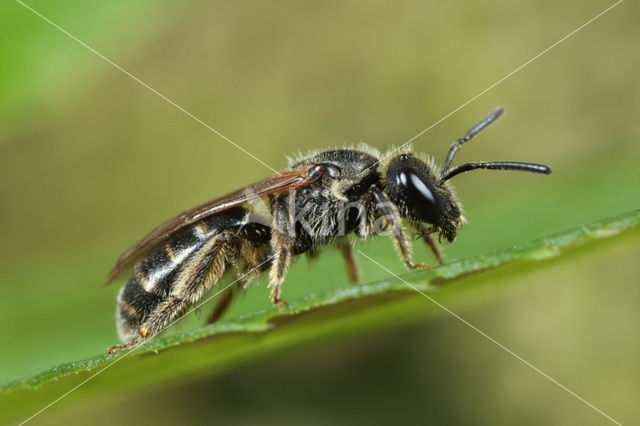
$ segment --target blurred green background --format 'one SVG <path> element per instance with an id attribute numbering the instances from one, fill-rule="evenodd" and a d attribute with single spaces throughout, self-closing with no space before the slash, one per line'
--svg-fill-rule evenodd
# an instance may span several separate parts
<path id="1" fill-rule="evenodd" d="M 495 0 L 447 2 L 215 2 L 139 1 L 85 2 L 36 0 L 29 5 L 276 169 L 284 168 L 286 154 L 363 141 L 382 149 L 403 143 L 612 4 L 604 1 L 510 2 Z M 0 382 L 33 374 L 60 363 L 98 354 L 117 341 L 114 324 L 115 295 L 121 282 L 101 290 L 99 284 L 120 253 L 158 223 L 184 209 L 267 176 L 270 171 L 19 4 L 11 1 L 0 4 L 0 219 L 3 243 L 0 247 L 0 337 Z M 229 424 L 335 423 L 528 424 L 602 424 L 608 420 L 445 313 L 438 317 L 296 351 L 214 377 L 203 370 L 202 379 L 138 393 L 117 394 L 81 407 L 63 402 L 36 419 L 41 424 L 129 421 L 165 423 L 211 421 Z M 640 7 L 628 0 L 414 141 L 416 148 L 443 160 L 450 143 L 498 104 L 507 106 L 506 118 L 461 150 L 456 161 L 521 160 L 548 163 L 555 169 L 551 177 L 478 171 L 454 179 L 470 223 L 444 252 L 452 259 L 483 253 L 639 207 Z M 497 296 L 460 307 L 459 314 L 622 423 L 640 418 L 640 292 L 638 284 L 638 233 L 587 254 L 514 279 Z M 284 298 L 293 299 L 312 291 L 348 285 L 338 255 L 329 253 L 311 266 L 303 258 L 294 265 L 285 285 Z M 404 271 L 387 240 L 377 239 L 359 247 L 398 274 Z M 265 285 L 249 289 L 229 313 L 228 317 L 269 307 Z M 366 282 L 389 275 L 361 258 Z M 416 246 L 416 258 L 430 259 L 423 247 Z"/>

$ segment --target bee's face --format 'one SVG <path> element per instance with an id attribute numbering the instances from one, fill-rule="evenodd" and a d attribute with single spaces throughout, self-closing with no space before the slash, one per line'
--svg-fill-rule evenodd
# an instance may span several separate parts
<path id="1" fill-rule="evenodd" d="M 389 197 L 396 205 L 402 215 L 418 223 L 426 223 L 436 230 L 449 241 L 453 241 L 460 221 L 460 210 L 453 197 L 452 193 L 434 171 L 423 161 L 410 154 L 401 154 L 391 159 L 387 167 L 386 180 L 386 191 Z"/>

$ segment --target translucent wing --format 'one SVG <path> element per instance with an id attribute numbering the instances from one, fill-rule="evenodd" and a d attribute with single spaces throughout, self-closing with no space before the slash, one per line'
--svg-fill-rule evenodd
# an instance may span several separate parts
<path id="1" fill-rule="evenodd" d="M 116 264 L 108 274 L 103 285 L 108 284 L 123 271 L 149 252 L 156 246 L 176 232 L 183 228 L 207 217 L 246 202 L 280 192 L 303 187 L 319 178 L 323 170 L 321 165 L 311 165 L 285 171 L 277 174 L 239 190 L 205 203 L 180 214 L 159 225 L 120 256 Z"/>

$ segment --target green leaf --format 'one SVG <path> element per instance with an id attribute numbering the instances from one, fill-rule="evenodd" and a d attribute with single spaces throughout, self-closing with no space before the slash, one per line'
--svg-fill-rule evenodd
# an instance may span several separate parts
<path id="1" fill-rule="evenodd" d="M 122 389 L 187 380 L 205 371 L 211 373 L 290 348 L 337 338 L 365 330 L 372 330 L 410 320 L 439 308 L 419 295 L 405 283 L 395 277 L 374 283 L 309 294 L 291 302 L 286 307 L 269 309 L 172 335 L 162 335 L 128 353 L 104 354 L 88 359 L 66 363 L 31 377 L 11 382 L 0 387 L 1 392 L 21 390 L 1 403 L 2 411 L 28 406 L 37 410 L 37 403 L 44 404 L 107 368 L 117 366 L 98 379 L 90 381 L 83 390 L 82 397 L 103 393 L 114 388 Z M 465 278 L 483 271 L 500 269 L 510 274 L 521 274 L 529 270 L 521 262 L 537 262 L 558 256 L 570 249 L 577 253 L 576 248 L 596 240 L 610 237 L 637 226 L 640 221 L 640 209 L 631 212 L 498 251 L 452 262 L 430 270 L 403 275 L 402 279 L 424 293 L 436 294 L 438 299 L 462 300 L 462 295 L 481 286 L 494 287 L 492 279 L 485 274 L 479 276 L 480 280 L 470 280 Z M 44 388 L 36 393 L 30 390 L 40 387 Z M 598 247 L 593 243 L 587 247 Z M 23 401 L 14 406 L 16 400 Z"/>

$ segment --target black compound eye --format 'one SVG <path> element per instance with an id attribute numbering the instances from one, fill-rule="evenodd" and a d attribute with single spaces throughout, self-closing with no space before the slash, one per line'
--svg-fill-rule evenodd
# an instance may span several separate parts
<path id="1" fill-rule="evenodd" d="M 411 215 L 415 218 L 430 223 L 434 224 L 439 222 L 444 212 L 442 207 L 436 195 L 432 189 L 430 183 L 425 181 L 413 168 L 408 167 L 399 170 L 396 176 L 396 184 L 394 190 L 397 198 L 403 199 L 406 208 Z"/>
<path id="2" fill-rule="evenodd" d="M 412 169 L 406 171 L 402 171 L 399 176 L 400 182 L 407 192 L 408 197 L 425 204 L 436 205 L 436 199 L 432 192 L 428 187 Z"/>

